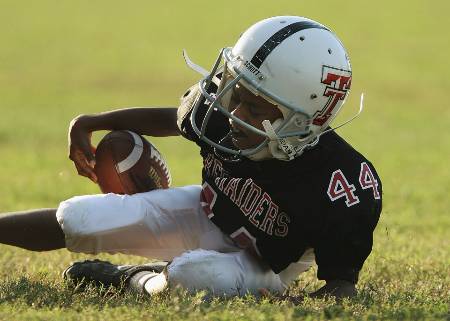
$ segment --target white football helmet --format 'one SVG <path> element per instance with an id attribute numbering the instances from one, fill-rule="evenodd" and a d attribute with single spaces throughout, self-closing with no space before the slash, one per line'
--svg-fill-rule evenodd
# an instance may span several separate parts
<path id="1" fill-rule="evenodd" d="M 193 109 L 191 116 L 191 122 L 194 130 L 202 140 L 224 152 L 259 160 L 273 157 L 282 160 L 290 160 L 298 156 L 307 148 L 315 145 L 321 135 L 336 116 L 345 101 L 351 85 L 351 68 L 348 56 L 341 42 L 333 32 L 320 23 L 303 17 L 291 16 L 279 16 L 263 20 L 255 24 L 243 33 L 233 48 L 223 48 L 211 72 L 206 71 L 193 63 L 185 56 L 187 64 L 192 68 L 202 73 L 205 77 L 198 83 L 209 108 L 201 126 L 197 126 L 194 121 L 199 107 L 205 100 L 200 97 Z M 238 83 L 255 94 L 262 97 L 279 108 L 284 117 L 273 122 L 263 121 L 263 130 L 254 127 L 233 115 L 229 103 L 232 89 Z M 204 135 L 213 110 L 218 110 L 238 124 L 266 138 L 262 144 L 249 149 L 241 150 L 213 141 Z M 217 92 L 211 93 L 208 89 L 213 82 L 218 86 Z"/>

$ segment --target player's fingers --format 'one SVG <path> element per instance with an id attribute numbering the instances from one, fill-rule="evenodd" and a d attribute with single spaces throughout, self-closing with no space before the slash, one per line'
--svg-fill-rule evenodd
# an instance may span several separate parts
<path id="1" fill-rule="evenodd" d="M 91 153 L 86 153 L 83 151 L 77 148 L 71 148 L 69 156 L 69 160 L 70 159 L 81 168 L 85 168 L 86 166 L 85 164 L 93 170 L 95 166 L 95 156 Z"/>
<path id="2" fill-rule="evenodd" d="M 92 133 L 78 130 L 78 131 L 71 128 L 69 132 L 69 158 L 74 161 L 76 161 L 75 158 L 87 160 L 88 164 L 93 168 L 95 165 L 95 147 L 91 146 L 91 141 Z M 79 157 L 80 151 L 83 155 L 83 157 Z"/>
<path id="3" fill-rule="evenodd" d="M 95 173 L 90 167 L 86 167 L 76 166 L 78 171 L 78 174 L 82 176 L 84 176 L 90 179 L 92 182 L 97 183 L 98 183 L 98 179 Z"/>
<path id="4" fill-rule="evenodd" d="M 259 294 L 263 297 L 270 297 L 271 295 L 269 291 L 265 288 L 262 288 L 258 289 Z"/>
<path id="5" fill-rule="evenodd" d="M 75 166 L 79 175 L 82 176 L 89 178 L 89 179 L 95 183 L 97 183 L 97 177 L 94 171 L 88 167 L 84 167 L 79 165 L 76 163 L 75 162 Z"/>
<path id="6" fill-rule="evenodd" d="M 75 150 L 72 154 L 71 152 L 70 158 L 74 163 L 76 168 L 79 175 L 87 177 L 93 181 L 93 182 L 97 183 L 97 177 L 94 171 L 94 167 L 95 163 L 92 162 L 87 160 L 83 152 L 79 150 Z"/>
<path id="7" fill-rule="evenodd" d="M 92 147 L 89 141 L 87 143 L 86 141 L 79 145 L 81 151 L 83 154 L 85 159 L 92 168 L 94 168 L 95 164 L 95 157 L 93 151 L 93 145 Z"/>
<path id="8" fill-rule="evenodd" d="M 88 138 L 87 140 L 83 140 L 83 144 L 82 145 L 84 154 L 91 167 L 94 168 L 95 164 L 95 155 L 96 149 L 93 145 L 92 147 L 91 141 L 92 133 L 90 133 L 88 134 Z"/>
<path id="9" fill-rule="evenodd" d="M 261 298 L 264 298 L 270 300 L 268 301 L 272 301 L 276 298 L 275 297 L 268 289 L 264 288 L 259 288 L 258 291 L 260 295 Z"/>
<path id="10" fill-rule="evenodd" d="M 79 163 L 74 162 L 75 168 L 76 166 L 77 173 L 81 176 L 89 177 L 88 176 L 88 174 L 83 167 L 78 164 Z"/>

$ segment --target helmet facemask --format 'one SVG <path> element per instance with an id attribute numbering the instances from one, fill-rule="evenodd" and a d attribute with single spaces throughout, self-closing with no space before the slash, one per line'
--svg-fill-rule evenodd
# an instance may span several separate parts
<path id="1" fill-rule="evenodd" d="M 233 155 L 247 157 L 254 160 L 260 160 L 274 157 L 279 159 L 288 160 L 292 159 L 299 154 L 299 149 L 294 147 L 296 143 L 302 140 L 306 141 L 311 133 L 309 129 L 310 120 L 307 113 L 295 112 L 280 104 L 281 99 L 265 91 L 257 84 L 258 79 L 254 79 L 242 71 L 242 60 L 238 57 L 232 57 L 232 48 L 224 48 L 220 53 L 211 71 L 207 73 L 203 72 L 204 78 L 200 80 L 199 85 L 202 94 L 196 102 L 191 115 L 191 124 L 199 138 L 220 151 Z M 278 108 L 283 116 L 272 123 L 264 121 L 262 130 L 251 125 L 232 114 L 234 108 L 230 103 L 234 87 L 239 84 L 256 96 L 260 96 Z M 207 126 L 213 111 L 218 111 L 239 125 L 256 134 L 265 138 L 263 142 L 256 146 L 246 149 L 231 148 L 209 138 L 205 135 Z M 208 109 L 200 127 L 194 121 L 200 108 L 203 104 L 207 105 Z M 213 85 L 217 86 L 216 93 L 211 93 L 209 89 Z M 193 64 L 185 53 L 185 58 L 191 68 Z M 199 71 L 200 67 L 196 66 L 192 68 Z M 261 76 L 259 80 L 264 80 Z"/>

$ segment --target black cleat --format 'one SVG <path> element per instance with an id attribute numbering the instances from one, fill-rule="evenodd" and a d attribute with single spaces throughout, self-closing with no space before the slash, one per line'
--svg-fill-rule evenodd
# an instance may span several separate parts
<path id="1" fill-rule="evenodd" d="M 95 260 L 88 260 L 76 262 L 69 266 L 62 274 L 64 279 L 76 285 L 92 283 L 98 286 L 103 286 L 107 287 L 111 286 L 116 287 L 121 287 L 135 274 L 142 271 L 150 271 L 160 273 L 164 270 L 168 263 L 169 262 L 157 262 L 140 265 L 115 265 L 107 261 L 102 261 L 97 259 Z"/>

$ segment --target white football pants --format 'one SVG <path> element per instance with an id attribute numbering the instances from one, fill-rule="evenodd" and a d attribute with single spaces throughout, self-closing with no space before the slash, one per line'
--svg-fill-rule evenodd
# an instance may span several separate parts
<path id="1" fill-rule="evenodd" d="M 180 285 L 189 291 L 206 290 L 218 295 L 233 296 L 247 293 L 258 294 L 258 289 L 263 288 L 276 292 L 283 292 L 291 282 L 302 272 L 306 271 L 314 263 L 314 255 L 312 250 L 307 251 L 298 262 L 292 264 L 279 274 L 275 274 L 264 262 L 236 246 L 233 241 L 208 219 L 201 206 L 200 199 L 201 186 L 194 185 L 131 195 L 106 194 L 78 196 L 62 202 L 57 211 L 57 219 L 65 234 L 66 246 L 70 251 L 94 254 L 102 252 L 138 255 L 154 259 L 172 261 L 168 269 L 169 285 Z"/>

